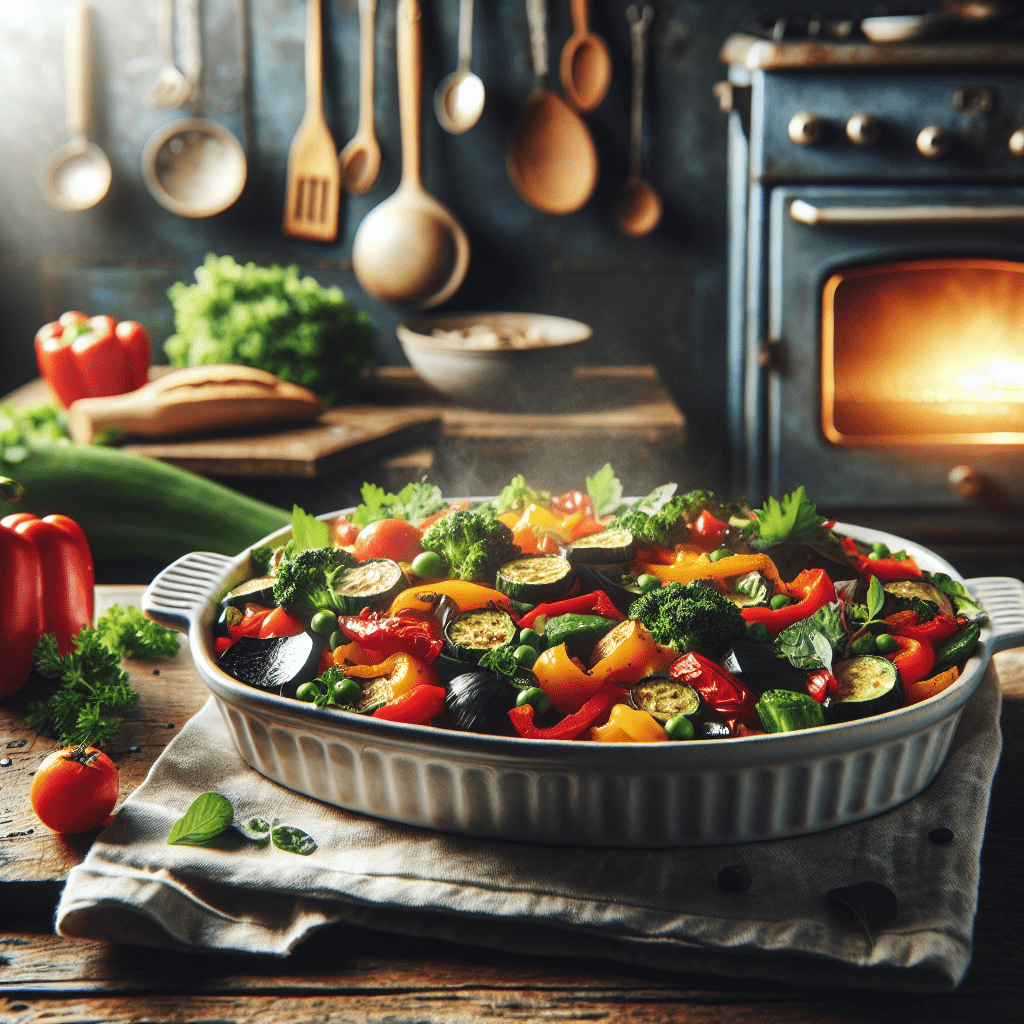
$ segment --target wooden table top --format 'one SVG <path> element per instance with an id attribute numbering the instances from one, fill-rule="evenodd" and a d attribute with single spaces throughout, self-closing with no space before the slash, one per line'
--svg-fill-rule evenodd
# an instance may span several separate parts
<path id="1" fill-rule="evenodd" d="M 67 870 L 82 859 L 96 833 L 61 838 L 49 832 L 35 819 L 27 800 L 31 772 L 57 744 L 33 733 L 22 718 L 32 695 L 23 691 L 0 705 L 0 1020 L 6 1024 L 85 1021 L 137 1022 L 230 1021 L 242 1024 L 292 1021 L 373 1022 L 448 1024 L 505 1017 L 524 1022 L 599 1020 L 614 1024 L 653 1022 L 810 1022 L 972 1024 L 1019 1021 L 1024 997 L 1024 884 L 1021 831 L 1024 820 L 1024 691 L 1003 692 L 1003 756 L 995 780 L 984 848 L 973 961 L 963 984 L 954 993 L 930 996 L 821 991 L 663 972 L 589 960 L 533 958 L 435 940 L 429 942 L 345 925 L 332 927 L 307 940 L 287 959 L 225 954 L 177 953 L 60 938 L 53 933 L 52 912 Z M 110 750 L 120 772 L 122 801 L 142 780 L 167 742 L 207 699 L 207 692 L 184 649 L 176 658 L 155 663 L 125 662 L 141 701 L 124 722 Z M 98 607 L 139 602 L 142 587 L 97 587 Z"/>

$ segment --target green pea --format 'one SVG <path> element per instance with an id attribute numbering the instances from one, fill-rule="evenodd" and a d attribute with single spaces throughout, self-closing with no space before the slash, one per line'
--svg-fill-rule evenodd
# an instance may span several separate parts
<path id="1" fill-rule="evenodd" d="M 329 636 L 338 630 L 338 615 L 328 609 L 323 609 L 316 612 L 312 617 L 310 624 L 313 631 L 324 636 Z"/>
<path id="2" fill-rule="evenodd" d="M 746 623 L 746 632 L 748 637 L 755 642 L 764 643 L 770 642 L 772 638 L 770 630 L 765 623 L 755 621 Z"/>
<path id="3" fill-rule="evenodd" d="M 540 650 L 542 639 L 540 633 L 530 627 L 526 627 L 519 632 L 519 641 L 521 645 L 526 645 L 534 649 L 535 652 Z"/>
<path id="4" fill-rule="evenodd" d="M 446 574 L 444 562 L 440 556 L 434 551 L 424 551 L 415 557 L 411 564 L 412 572 L 419 578 L 428 580 L 439 579 Z"/>
<path id="5" fill-rule="evenodd" d="M 514 654 L 515 659 L 518 665 L 525 668 L 532 668 L 537 659 L 538 653 L 536 649 L 532 646 L 527 644 L 521 644 L 515 649 Z"/>
<path id="6" fill-rule="evenodd" d="M 661 588 L 663 580 L 655 574 L 642 574 L 637 578 L 636 583 L 642 593 L 646 593 L 654 589 Z"/>
<path id="7" fill-rule="evenodd" d="M 334 650 L 338 647 L 346 645 L 349 641 L 345 634 L 340 630 L 335 630 L 330 636 L 328 640 L 328 645 L 331 650 Z"/>
<path id="8" fill-rule="evenodd" d="M 533 707 L 535 712 L 539 714 L 543 714 L 550 709 L 550 700 L 547 694 L 539 687 L 530 687 L 521 690 L 517 698 L 516 705 L 518 707 L 529 705 Z"/>
<path id="9" fill-rule="evenodd" d="M 878 649 L 875 637 L 869 633 L 852 642 L 850 650 L 852 655 L 872 655 L 876 653 Z"/>
<path id="10" fill-rule="evenodd" d="M 709 558 L 713 563 L 724 558 L 730 557 L 735 554 L 732 550 L 725 547 L 722 547 L 710 553 Z"/>
<path id="11" fill-rule="evenodd" d="M 684 714 L 679 714 L 668 720 L 664 726 L 666 732 L 670 740 L 689 740 L 694 738 L 694 728 L 692 723 Z"/>
<path id="12" fill-rule="evenodd" d="M 315 681 L 308 681 L 299 685 L 296 690 L 296 698 L 305 702 L 313 702 L 316 697 L 320 696 L 322 692 Z"/>
<path id="13" fill-rule="evenodd" d="M 875 643 L 878 653 L 883 654 L 893 653 L 902 649 L 897 641 L 891 634 L 883 633 L 875 637 Z"/>
<path id="14" fill-rule="evenodd" d="M 783 594 L 777 594 L 772 596 L 769 603 L 771 609 L 776 610 L 789 606 L 793 603 L 791 598 Z"/>
<path id="15" fill-rule="evenodd" d="M 872 560 L 885 559 L 891 557 L 890 551 L 885 543 L 879 542 L 873 545 L 867 557 Z"/>
<path id="16" fill-rule="evenodd" d="M 331 692 L 332 699 L 338 704 L 349 706 L 358 702 L 362 695 L 362 686 L 354 679 L 345 677 L 333 684 Z"/>

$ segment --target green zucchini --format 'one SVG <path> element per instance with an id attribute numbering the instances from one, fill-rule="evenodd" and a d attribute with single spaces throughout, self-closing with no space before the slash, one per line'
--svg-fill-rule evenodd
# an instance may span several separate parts
<path id="1" fill-rule="evenodd" d="M 25 497 L 16 505 L 0 501 L 0 517 L 18 510 L 43 516 L 57 512 L 71 517 L 85 532 L 95 560 L 137 558 L 171 561 L 196 550 L 232 556 L 291 522 L 290 512 L 257 500 L 215 482 L 169 464 L 112 448 L 58 441 L 44 444 L 24 444 L 24 459 L 13 461 L 10 446 L 0 469 L 25 487 Z"/>
<path id="2" fill-rule="evenodd" d="M 703 709 L 703 701 L 699 692 L 689 684 L 669 677 L 667 673 L 658 673 L 642 679 L 630 688 L 630 701 L 633 707 L 646 711 L 663 724 L 680 714 L 693 723 L 699 719 Z"/>
<path id="3" fill-rule="evenodd" d="M 528 555 L 508 561 L 499 569 L 496 580 L 496 588 L 511 599 L 533 605 L 556 600 L 564 596 L 571 588 L 575 579 L 575 571 L 567 559 L 560 555 Z"/>
<path id="4" fill-rule="evenodd" d="M 616 528 L 585 536 L 572 543 L 566 552 L 570 562 L 594 565 L 616 565 L 629 562 L 635 557 L 636 547 L 632 532 L 626 529 Z"/>
<path id="5" fill-rule="evenodd" d="M 221 606 L 233 606 L 240 609 L 244 608 L 245 604 L 251 602 L 269 607 L 273 607 L 276 603 L 273 596 L 275 579 L 271 574 L 254 578 L 246 581 L 229 591 L 220 601 Z"/>
<path id="6" fill-rule="evenodd" d="M 757 713 L 763 727 L 768 733 L 775 733 L 795 731 L 823 726 L 825 722 L 822 706 L 810 695 L 782 689 L 765 691 L 756 704 Z"/>
<path id="7" fill-rule="evenodd" d="M 959 629 L 941 646 L 936 651 L 936 659 L 933 671 L 933 675 L 951 668 L 955 665 L 962 665 L 973 653 L 977 645 L 980 635 L 980 625 L 976 622 L 968 622 Z"/>
<path id="8" fill-rule="evenodd" d="M 465 611 L 453 617 L 445 628 L 445 652 L 448 657 L 460 662 L 476 663 L 485 652 L 506 646 L 512 647 L 518 631 L 513 619 L 501 609 L 484 607 Z"/>
<path id="9" fill-rule="evenodd" d="M 895 665 L 885 658 L 873 655 L 864 655 L 833 662 L 832 672 L 838 684 L 837 692 L 825 698 L 824 707 L 826 720 L 830 723 L 843 722 L 872 716 L 900 708 L 904 702 L 904 691 Z"/>
<path id="10" fill-rule="evenodd" d="M 567 613 L 547 620 L 544 625 L 543 634 L 548 648 L 554 648 L 564 643 L 570 655 L 586 660 L 599 641 L 617 624 L 617 620 L 609 619 L 602 616 Z"/>
<path id="11" fill-rule="evenodd" d="M 914 578 L 913 579 L 889 581 L 883 584 L 884 591 L 895 598 L 910 601 L 917 599 L 927 601 L 935 605 L 939 613 L 955 616 L 953 607 L 948 597 L 935 585 L 922 579 Z"/>
<path id="12" fill-rule="evenodd" d="M 367 607 L 374 611 L 386 608 L 400 592 L 408 587 L 408 581 L 401 566 L 392 559 L 377 558 L 366 560 L 347 570 L 336 588 L 350 614 L 358 614 Z"/>

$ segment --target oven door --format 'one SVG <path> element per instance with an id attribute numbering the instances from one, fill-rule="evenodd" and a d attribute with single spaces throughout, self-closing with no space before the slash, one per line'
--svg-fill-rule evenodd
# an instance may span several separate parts
<path id="1" fill-rule="evenodd" d="M 770 196 L 767 299 L 758 414 L 764 421 L 763 483 L 768 493 L 785 494 L 802 484 L 827 508 L 862 516 L 865 510 L 925 508 L 938 512 L 982 506 L 998 517 L 1024 505 L 1024 189 L 927 187 L 779 187 Z"/>

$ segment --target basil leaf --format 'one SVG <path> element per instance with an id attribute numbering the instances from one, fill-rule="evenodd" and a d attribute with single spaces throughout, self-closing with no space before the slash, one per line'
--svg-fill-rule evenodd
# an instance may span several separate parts
<path id="1" fill-rule="evenodd" d="M 827 642 L 833 652 L 842 650 L 846 642 L 846 633 L 842 621 L 841 606 L 837 603 L 826 605 L 810 616 L 795 623 L 780 632 L 774 645 L 778 656 L 787 658 L 796 668 L 811 669 L 827 667 L 819 651 L 821 640 L 815 640 L 816 636 Z"/>
<path id="2" fill-rule="evenodd" d="M 254 817 L 238 825 L 238 829 L 249 839 L 262 845 L 266 845 L 269 842 L 271 830 L 271 825 L 265 819 Z"/>
<path id="3" fill-rule="evenodd" d="M 293 551 L 329 547 L 331 543 L 330 528 L 327 523 L 307 513 L 297 505 L 293 505 L 292 520 L 292 527 Z"/>
<path id="4" fill-rule="evenodd" d="M 168 844 L 204 846 L 221 834 L 231 825 L 234 813 L 231 803 L 221 795 L 210 792 L 201 795 L 194 800 L 183 817 L 172 826 L 168 840 Z"/>
<path id="5" fill-rule="evenodd" d="M 610 464 L 607 463 L 593 475 L 585 477 L 588 494 L 592 499 L 596 515 L 600 516 L 616 512 L 621 502 L 623 489 Z"/>
<path id="6" fill-rule="evenodd" d="M 868 620 L 875 620 L 883 607 L 885 598 L 885 593 L 883 585 L 877 576 L 872 576 L 868 588 L 866 596 Z"/>
<path id="7" fill-rule="evenodd" d="M 314 852 L 317 848 L 317 844 L 312 837 L 300 829 L 291 826 L 281 825 L 275 820 L 274 825 L 271 830 L 271 835 L 274 846 L 283 851 L 305 856 Z"/>
<path id="8" fill-rule="evenodd" d="M 862 928 L 870 946 L 875 945 L 875 933 L 881 928 L 895 920 L 898 912 L 898 903 L 896 895 L 887 887 L 875 881 L 865 881 L 852 886 L 830 890 L 827 895 L 831 902 L 847 911 Z"/>

